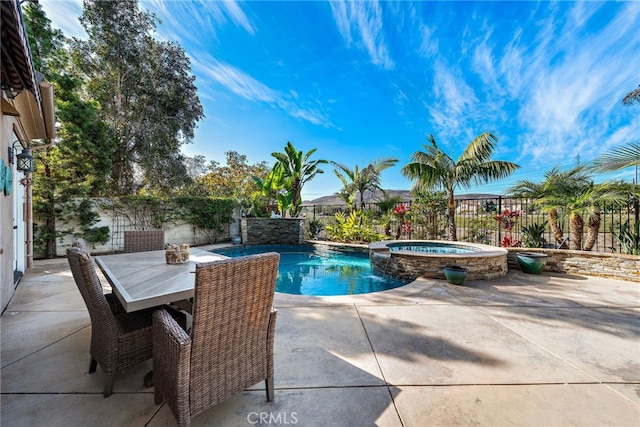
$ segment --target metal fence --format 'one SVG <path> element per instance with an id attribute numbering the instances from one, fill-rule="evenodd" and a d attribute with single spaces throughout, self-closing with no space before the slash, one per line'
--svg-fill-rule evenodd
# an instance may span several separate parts
<path id="1" fill-rule="evenodd" d="M 509 235 L 511 241 L 519 241 L 523 239 L 522 228 L 537 224 L 543 224 L 548 218 L 546 213 L 530 198 L 514 198 L 501 196 L 496 198 L 472 199 L 456 198 L 456 211 L 455 220 L 458 240 L 500 246 L 504 238 L 510 232 L 500 227 L 495 217 L 507 210 L 519 212 L 519 216 L 512 219 L 516 222 Z M 626 204 L 601 204 L 600 209 L 600 222 L 597 239 L 592 251 L 603 252 L 620 252 L 620 243 L 615 236 L 620 235 L 625 227 L 634 226 L 639 220 L 639 201 L 630 197 Z M 446 211 L 434 212 L 427 225 L 419 218 L 410 219 L 412 214 L 407 214 L 411 227 L 398 227 L 398 216 L 381 213 L 375 204 L 366 204 L 364 210 L 371 212 L 379 226 L 378 231 L 384 234 L 385 228 L 392 230 L 391 237 L 395 237 L 394 230 L 401 230 L 399 239 L 425 239 L 448 240 Z M 335 224 L 335 214 L 339 212 L 347 214 L 353 209 L 345 205 L 304 205 L 302 213 L 306 219 L 318 221 L 324 226 L 319 238 L 328 238 L 324 227 Z M 560 210 L 558 220 L 563 236 L 562 242 L 557 241 L 548 223 L 545 227 L 542 235 L 545 248 L 569 248 L 573 239 L 569 227 L 569 216 Z M 589 212 L 583 212 L 584 223 L 583 236 L 586 236 L 589 224 Z M 405 206 L 410 213 L 413 202 L 404 202 Z"/>

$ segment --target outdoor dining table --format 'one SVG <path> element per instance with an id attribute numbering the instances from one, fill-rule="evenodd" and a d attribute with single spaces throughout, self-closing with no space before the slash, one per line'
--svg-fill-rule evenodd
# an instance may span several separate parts
<path id="1" fill-rule="evenodd" d="M 126 312 L 131 312 L 165 304 L 175 303 L 193 298 L 195 283 L 195 264 L 223 259 L 227 257 L 196 248 L 191 248 L 189 262 L 181 264 L 166 264 L 165 250 L 116 254 L 95 257 L 96 263 L 112 287 L 113 291 L 120 301 Z"/>

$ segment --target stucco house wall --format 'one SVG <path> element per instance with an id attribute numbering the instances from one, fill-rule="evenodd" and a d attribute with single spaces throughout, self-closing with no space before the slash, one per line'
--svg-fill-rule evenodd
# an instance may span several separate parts
<path id="1" fill-rule="evenodd" d="M 15 286 L 14 275 L 14 270 L 25 271 L 25 256 L 24 245 L 16 251 L 16 247 L 19 242 L 20 237 L 25 235 L 24 221 L 18 221 L 23 218 L 15 218 L 16 202 L 22 199 L 23 189 L 17 182 L 17 169 L 10 162 L 8 149 L 11 145 L 14 134 L 13 129 L 17 119 L 3 113 L 0 122 L 0 160 L 5 168 L 11 168 L 11 194 L 7 194 L 5 181 L 8 175 L 5 171 L 5 177 L 0 181 L 4 184 L 0 190 L 0 298 L 2 310 L 6 307 L 13 295 Z M 13 239 L 16 233 L 18 241 Z M 14 230 L 14 225 L 18 227 Z M 19 253 L 22 248 L 22 254 Z"/>
<path id="2" fill-rule="evenodd" d="M 31 172 L 18 172 L 16 157 L 24 149 L 32 150 L 48 146 L 53 143 L 55 136 L 54 124 L 55 120 L 53 86 L 43 80 L 43 76 L 34 69 L 23 21 L 19 0 L 5 0 L 0 3 L 0 13 L 2 32 L 0 51 L 1 55 L 0 65 L 2 69 L 0 131 L 0 165 L 5 172 L 0 190 L 0 306 L 3 312 L 12 297 L 21 273 L 31 266 L 33 258 L 32 245 Z"/>

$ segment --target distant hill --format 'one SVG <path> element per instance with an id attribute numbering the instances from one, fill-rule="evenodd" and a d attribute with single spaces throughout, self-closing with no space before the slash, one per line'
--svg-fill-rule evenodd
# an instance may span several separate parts
<path id="1" fill-rule="evenodd" d="M 303 204 L 308 205 L 340 205 L 344 204 L 344 200 L 334 195 L 327 195 L 308 201 L 304 201 Z M 468 194 L 462 194 L 454 196 L 457 199 L 494 199 L 499 197 L 501 195 L 477 193 L 472 193 Z M 399 196 L 402 201 L 411 201 L 413 198 L 409 190 L 385 190 L 387 197 Z M 377 192 L 374 194 L 366 191 L 364 199 L 365 203 L 374 203 L 384 197 L 381 192 Z"/>

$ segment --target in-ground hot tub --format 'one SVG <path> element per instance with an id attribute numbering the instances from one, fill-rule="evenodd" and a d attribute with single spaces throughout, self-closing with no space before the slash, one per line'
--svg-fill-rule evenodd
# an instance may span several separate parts
<path id="1" fill-rule="evenodd" d="M 451 242 L 427 240 L 395 240 L 374 242 L 369 245 L 371 265 L 375 273 L 381 275 L 387 275 L 404 280 L 414 280 L 421 276 L 431 278 L 444 278 L 443 268 L 448 265 L 459 265 L 468 269 L 467 280 L 491 279 L 505 276 L 508 272 L 507 261 L 507 249 L 481 244 L 462 242 Z"/>

